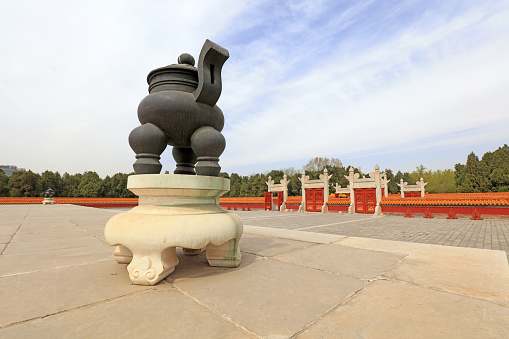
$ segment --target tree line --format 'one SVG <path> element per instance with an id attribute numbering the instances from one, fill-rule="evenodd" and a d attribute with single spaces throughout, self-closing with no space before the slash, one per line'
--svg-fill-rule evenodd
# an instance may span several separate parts
<path id="1" fill-rule="evenodd" d="M 429 170 L 422 165 L 418 166 L 411 172 L 394 171 L 387 168 L 383 171 L 387 174 L 388 184 L 388 193 L 397 194 L 400 190 L 398 185 L 402 179 L 409 184 L 414 184 L 422 178 L 427 184 L 424 189 L 429 193 L 475 193 L 498 192 L 509 192 L 509 146 L 506 144 L 493 152 L 486 152 L 480 161 L 473 151 L 468 155 L 466 164 L 455 164 L 454 169 L 434 170 Z M 265 173 L 253 174 L 249 176 L 241 176 L 236 173 L 231 174 L 221 173 L 223 177 L 230 178 L 230 192 L 224 196 L 237 197 L 261 197 L 267 189 L 268 176 L 271 176 L 275 183 L 279 183 L 285 173 L 290 181 L 288 185 L 288 196 L 301 196 L 301 184 L 300 179 L 301 173 L 294 168 L 275 170 Z M 348 186 L 348 181 L 345 177 L 348 173 L 349 166 L 344 167 L 339 159 L 332 159 L 317 157 L 312 159 L 302 168 L 311 179 L 318 179 L 325 166 L 331 176 L 329 191 L 333 193 L 336 182 L 343 187 Z M 358 168 L 354 168 L 354 172 L 359 173 L 361 177 L 365 174 Z"/>
<path id="2" fill-rule="evenodd" d="M 455 164 L 455 176 L 458 189 L 459 192 L 471 192 L 475 193 L 492 192 L 509 192 L 509 146 L 505 143 L 504 146 L 499 148 L 493 152 L 486 152 L 480 160 L 473 151 L 468 155 L 466 164 Z"/>
<path id="3" fill-rule="evenodd" d="M 54 197 L 105 197 L 114 198 L 137 197 L 127 189 L 127 179 L 130 174 L 118 173 L 112 176 L 106 176 L 103 180 L 96 172 L 90 171 L 83 173 L 72 174 L 65 173 L 61 176 L 58 172 L 46 171 L 41 174 L 35 173 L 30 170 L 14 172 L 10 178 L 0 169 L 0 196 L 21 197 L 43 197 L 48 188 L 54 189 Z"/>
<path id="4" fill-rule="evenodd" d="M 413 184 L 423 178 L 424 182 L 428 183 L 425 188 L 428 193 L 456 193 L 509 192 L 509 146 L 505 145 L 492 152 L 486 152 L 480 160 L 473 152 L 469 154 L 465 164 L 455 164 L 454 169 L 436 170 L 428 170 L 422 164 L 411 172 L 404 172 L 398 171 L 394 174 L 393 170 L 387 168 L 383 171 L 387 174 L 389 193 L 394 194 L 399 193 L 399 184 L 401 179 L 409 184 Z M 127 190 L 127 177 L 135 173 L 128 174 L 120 173 L 101 179 L 97 173 L 91 171 L 80 174 L 71 175 L 67 173 L 61 175 L 57 172 L 46 171 L 39 175 L 29 170 L 16 172 L 9 178 L 0 168 L 0 196 L 23 197 L 43 197 L 48 188 L 53 188 L 56 197 L 136 197 L 133 193 Z M 236 173 L 229 174 L 222 171 L 219 176 L 230 179 L 230 190 L 224 197 L 262 197 L 267 189 L 266 183 L 270 175 L 277 185 L 286 173 L 289 180 L 288 189 L 288 196 L 301 196 L 300 170 L 293 168 L 285 168 L 264 173 L 258 173 L 247 176 L 242 176 Z M 334 193 L 334 187 L 336 183 L 344 187 L 348 186 L 347 174 L 350 166 L 343 166 L 340 159 L 317 157 L 310 160 L 302 168 L 311 179 L 318 179 L 325 166 L 331 176 L 329 192 Z M 364 175 L 360 168 L 354 168 L 354 172 Z"/>

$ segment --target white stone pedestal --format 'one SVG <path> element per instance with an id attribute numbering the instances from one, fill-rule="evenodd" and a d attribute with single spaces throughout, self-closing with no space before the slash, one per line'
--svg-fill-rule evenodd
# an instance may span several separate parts
<path id="1" fill-rule="evenodd" d="M 43 203 L 42 201 L 43 205 L 50 204 L 50 205 L 55 204 L 55 200 L 54 202 L 53 198 L 44 198 Z"/>
<path id="2" fill-rule="evenodd" d="M 242 222 L 236 214 L 230 213 L 219 206 L 219 197 L 229 191 L 230 181 L 224 178 L 216 177 L 170 174 L 149 174 L 145 175 L 133 175 L 128 178 L 128 189 L 139 196 L 139 205 L 127 212 L 116 215 L 109 220 L 105 228 L 105 237 L 108 244 L 117 247 L 114 253 L 116 260 L 120 263 L 129 263 L 127 268 L 133 284 L 153 285 L 172 273 L 179 261 L 176 255 L 176 247 L 184 247 L 184 253 L 191 255 L 198 254 L 205 246 L 207 260 L 211 266 L 236 267 L 240 264 L 241 256 L 238 244 L 243 231 Z"/>

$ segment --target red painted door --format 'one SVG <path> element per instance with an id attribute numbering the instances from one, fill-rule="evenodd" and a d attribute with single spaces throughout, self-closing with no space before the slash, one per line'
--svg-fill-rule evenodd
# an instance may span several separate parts
<path id="1" fill-rule="evenodd" d="M 271 210 L 272 206 L 272 192 L 265 192 L 265 210 Z"/>
<path id="2" fill-rule="evenodd" d="M 315 211 L 317 212 L 321 212 L 321 209 L 324 203 L 324 190 L 321 188 L 316 188 L 315 190 L 314 188 L 315 194 Z"/>
<path id="3" fill-rule="evenodd" d="M 356 189 L 354 190 L 355 202 L 355 213 L 366 213 L 365 210 L 365 202 L 364 204 L 365 198 L 365 194 L 364 189 Z"/>
<path id="4" fill-rule="evenodd" d="M 355 201 L 355 213 L 364 213 L 366 214 L 375 212 L 376 204 L 376 188 L 366 188 L 362 189 L 354 189 Z"/>
<path id="5" fill-rule="evenodd" d="M 305 189 L 305 197 L 306 211 L 314 211 L 314 189 Z"/>
<path id="6" fill-rule="evenodd" d="M 277 208 L 279 212 L 280 209 L 281 204 L 282 205 L 284 201 L 283 192 L 278 192 Z"/>
<path id="7" fill-rule="evenodd" d="M 306 189 L 305 191 L 306 205 L 306 211 L 315 212 L 321 212 L 321 208 L 324 202 L 324 198 L 323 189 L 321 188 L 317 188 L 313 189 Z"/>
<path id="8" fill-rule="evenodd" d="M 365 207 L 366 205 L 365 213 L 375 213 L 376 203 L 376 189 L 374 188 L 368 188 L 366 189 L 365 190 Z"/>

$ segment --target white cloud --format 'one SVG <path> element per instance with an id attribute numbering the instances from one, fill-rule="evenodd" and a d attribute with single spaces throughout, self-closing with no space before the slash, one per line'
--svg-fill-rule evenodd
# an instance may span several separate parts
<path id="1" fill-rule="evenodd" d="M 224 111 L 227 121 L 224 132 L 228 145 L 221 161 L 224 170 L 249 169 L 276 162 L 290 163 L 315 156 L 350 157 L 380 149 L 399 150 L 430 148 L 446 144 L 450 146 L 504 138 L 500 131 L 509 126 L 507 117 L 509 11 L 504 1 L 430 3 L 423 1 L 383 4 L 378 1 L 340 3 L 335 1 L 243 2 L 223 0 L 192 2 L 87 1 L 82 3 L 61 1 L 23 1 L 2 3 L 0 10 L 0 100 L 2 107 L 0 126 L 0 164 L 13 164 L 40 172 L 49 169 L 72 173 L 94 170 L 103 175 L 131 171 L 134 155 L 127 143 L 128 133 L 139 124 L 136 114 L 138 103 L 147 94 L 146 75 L 151 69 L 175 62 L 180 53 L 189 52 L 197 57 L 203 41 L 208 37 L 229 49 L 231 56 L 223 69 L 223 94 L 218 104 Z M 163 154 L 164 169 L 172 170 L 171 151 Z M 480 127 L 470 138 L 454 132 Z"/>
<path id="2" fill-rule="evenodd" d="M 178 2 L 161 2 L 148 4 L 132 1 L 89 1 L 81 3 L 61 1 L 31 2 L 2 2 L 0 13 L 0 42 L 2 49 L 0 56 L 0 101 L 2 105 L 2 120 L 0 124 L 0 163 L 13 164 L 40 172 L 49 169 L 72 173 L 95 169 L 101 175 L 132 171 L 134 156 L 127 143 L 128 133 L 139 124 L 136 113 L 138 103 L 147 93 L 146 76 L 151 69 L 175 62 L 180 53 L 189 51 L 197 55 L 205 39 L 214 37 L 243 6 L 235 1 L 223 1 L 194 3 Z"/>
<path id="3" fill-rule="evenodd" d="M 314 63 L 310 72 L 269 89 L 276 92 L 269 96 L 270 105 L 234 123 L 226 133 L 229 143 L 228 158 L 223 162 L 225 167 L 238 168 L 243 165 L 286 161 L 324 155 L 333 156 L 386 148 L 395 149 L 421 148 L 420 139 L 431 137 L 440 138 L 442 143 L 473 144 L 494 136 L 503 137 L 498 133 L 486 132 L 466 138 L 453 138 L 445 141 L 439 136 L 478 126 L 496 129 L 502 126 L 509 127 L 507 116 L 509 105 L 504 95 L 509 89 L 509 50 L 507 42 L 499 37 L 500 32 L 508 32 L 509 15 L 506 10 L 488 15 L 482 12 L 470 11 L 447 22 L 428 21 L 418 22 L 410 27 L 403 27 L 399 33 L 371 48 L 367 46 L 352 56 L 344 57 L 337 52 L 327 59 L 328 63 Z M 268 88 L 258 85 L 265 94 Z M 490 36 L 494 29 L 499 36 Z M 345 38 L 346 45 L 352 42 Z M 436 147 L 433 143 L 426 147 Z"/>

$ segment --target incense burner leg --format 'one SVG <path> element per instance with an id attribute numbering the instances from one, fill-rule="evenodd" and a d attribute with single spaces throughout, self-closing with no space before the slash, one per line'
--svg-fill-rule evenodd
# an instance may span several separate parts
<path id="1" fill-rule="evenodd" d="M 176 168 L 173 174 L 179 174 L 196 175 L 195 168 L 196 163 L 197 159 L 196 155 L 190 147 L 186 148 L 187 147 L 179 147 L 173 146 L 172 154 L 176 162 Z"/>
<path id="2" fill-rule="evenodd" d="M 122 245 L 118 245 L 115 250 L 114 253 L 115 260 L 119 263 L 124 264 L 128 264 L 132 261 L 133 255 L 131 251 L 126 247 Z"/>
<path id="3" fill-rule="evenodd" d="M 176 247 L 169 247 L 160 252 L 156 250 L 151 251 L 135 250 L 133 252 L 133 258 L 131 262 L 127 267 L 132 284 L 147 285 L 154 285 L 174 271 L 175 267 L 179 262 L 176 253 Z"/>
<path id="4" fill-rule="evenodd" d="M 224 151 L 226 144 L 224 136 L 217 130 L 211 127 L 201 127 L 195 131 L 191 137 L 191 144 L 193 152 L 197 155 L 196 172 L 197 175 L 210 176 L 218 177 L 221 167 L 218 165 L 219 157 Z"/>
<path id="5" fill-rule="evenodd" d="M 136 161 L 133 165 L 136 174 L 159 174 L 162 168 L 162 165 L 159 160 L 161 155 L 167 146 L 167 142 L 165 134 L 160 128 L 155 125 L 150 123 L 145 124 L 137 127 L 129 134 L 129 144 L 136 154 Z"/>
<path id="6" fill-rule="evenodd" d="M 240 250 L 238 244 L 238 239 L 234 238 L 221 245 L 217 246 L 210 243 L 206 246 L 206 257 L 210 266 L 231 267 L 235 267 L 239 266 L 241 259 L 241 255 Z"/>

